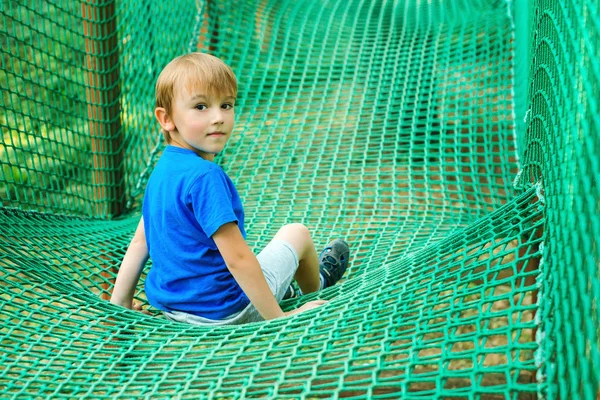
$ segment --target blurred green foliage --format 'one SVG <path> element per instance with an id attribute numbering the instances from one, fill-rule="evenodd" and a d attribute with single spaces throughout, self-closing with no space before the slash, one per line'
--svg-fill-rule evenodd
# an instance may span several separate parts
<path id="1" fill-rule="evenodd" d="M 43 211 L 57 211 L 78 214 L 87 214 L 91 208 L 90 184 L 91 164 L 85 76 L 85 43 L 80 6 L 77 2 L 43 3 L 32 1 L 18 2 L 3 0 L 0 27 L 1 56 L 0 85 L 2 92 L 0 99 L 0 125 L 3 140 L 0 144 L 0 181 L 5 182 L 0 188 L 0 196 L 3 206 L 35 209 Z"/>

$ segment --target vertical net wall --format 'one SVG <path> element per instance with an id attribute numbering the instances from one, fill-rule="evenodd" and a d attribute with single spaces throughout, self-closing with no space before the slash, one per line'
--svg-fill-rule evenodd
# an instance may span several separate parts
<path id="1" fill-rule="evenodd" d="M 597 245 L 600 234 L 600 193 L 598 183 L 600 172 L 598 153 L 600 146 L 600 109 L 597 101 L 600 88 L 600 6 L 599 2 L 557 1 L 537 1 L 533 21 L 529 80 L 529 110 L 526 116 L 526 132 L 522 173 L 516 183 L 521 188 L 535 183 L 544 201 L 545 233 L 546 239 L 543 244 L 543 263 L 539 277 L 540 291 L 540 306 L 539 357 L 542 361 L 542 375 L 548 389 L 547 398 L 595 398 L 599 390 L 599 380 L 597 371 L 600 366 L 600 311 L 597 305 L 600 293 L 600 250 Z"/>

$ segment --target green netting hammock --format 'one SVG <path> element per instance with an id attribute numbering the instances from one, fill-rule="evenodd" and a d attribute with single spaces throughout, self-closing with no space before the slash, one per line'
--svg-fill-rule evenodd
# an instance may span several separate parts
<path id="1" fill-rule="evenodd" d="M 405 0 L 293 0 L 134 2 L 3 0 L 0 7 L 0 125 L 3 131 L 0 146 L 0 388 L 2 398 L 368 398 L 595 399 L 599 389 L 600 261 L 600 166 L 600 16 L 598 0 Z M 320 293 L 284 303 L 287 309 L 316 297 L 331 300 L 321 308 L 289 318 L 237 327 L 201 328 L 167 321 L 155 309 L 153 317 L 114 306 L 107 302 L 120 261 L 136 226 L 145 182 L 163 147 L 153 115 L 153 85 L 162 67 L 174 56 L 192 50 L 212 52 L 232 66 L 240 82 L 235 135 L 218 161 L 234 180 L 245 203 L 250 246 L 260 250 L 283 223 L 302 222 L 311 228 L 318 248 L 337 235 L 350 241 L 354 256 L 344 282 Z M 141 285 L 136 299 L 145 301 Z"/>

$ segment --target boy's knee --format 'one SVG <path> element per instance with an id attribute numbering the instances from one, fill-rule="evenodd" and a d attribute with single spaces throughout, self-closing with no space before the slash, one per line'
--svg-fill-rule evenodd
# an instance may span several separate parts
<path id="1" fill-rule="evenodd" d="M 283 229 L 285 229 L 289 231 L 296 236 L 300 236 L 304 237 L 309 236 L 310 238 L 310 232 L 306 226 L 307 225 L 301 224 L 296 224 L 289 224 L 284 226 Z"/>
<path id="2" fill-rule="evenodd" d="M 276 236 L 290 242 L 296 243 L 300 242 L 305 243 L 311 240 L 310 230 L 304 225 L 300 223 L 294 223 L 283 226 L 279 231 Z"/>

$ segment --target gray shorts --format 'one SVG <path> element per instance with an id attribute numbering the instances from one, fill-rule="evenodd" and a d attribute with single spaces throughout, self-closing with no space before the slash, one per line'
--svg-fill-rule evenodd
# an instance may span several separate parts
<path id="1" fill-rule="evenodd" d="M 282 240 L 272 240 L 257 256 L 260 265 L 270 289 L 278 302 L 281 301 L 295 274 L 298 267 L 299 262 L 297 253 L 293 246 L 287 242 Z M 253 305 L 249 304 L 246 308 L 238 312 L 223 320 L 213 320 L 179 311 L 163 312 L 166 317 L 171 320 L 196 325 L 206 325 L 210 326 L 225 325 L 234 325 L 260 321 L 264 320 Z"/>

